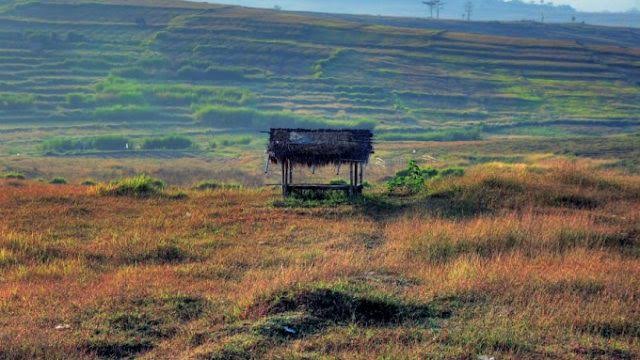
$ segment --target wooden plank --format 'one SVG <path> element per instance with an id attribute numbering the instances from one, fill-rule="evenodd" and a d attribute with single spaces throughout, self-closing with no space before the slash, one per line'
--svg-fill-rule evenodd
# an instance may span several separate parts
<path id="1" fill-rule="evenodd" d="M 317 184 L 297 184 L 293 185 L 288 185 L 289 190 L 349 190 L 353 188 L 361 188 L 361 185 L 356 186 L 346 185 L 339 185 Z"/>

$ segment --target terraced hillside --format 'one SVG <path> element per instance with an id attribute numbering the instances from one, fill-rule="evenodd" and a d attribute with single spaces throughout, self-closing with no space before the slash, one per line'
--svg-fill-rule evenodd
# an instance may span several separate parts
<path id="1" fill-rule="evenodd" d="M 496 36 L 483 34 L 483 26 L 492 33 L 499 24 L 477 24 L 471 34 L 439 29 L 436 22 L 433 29 L 415 27 L 415 21 L 396 19 L 390 27 L 355 17 L 346 18 L 174 1 L 57 1 L 3 1 L 0 10 L 0 122 L 3 127 L 18 127 L 35 123 L 60 126 L 95 124 L 165 124 L 161 127 L 202 125 L 212 129 L 263 128 L 273 125 L 323 126 L 329 123 L 338 126 L 373 126 L 388 139 L 405 138 L 409 128 L 413 138 L 434 131 L 459 131 L 461 137 L 475 137 L 476 131 L 493 132 L 506 127 L 563 125 L 600 130 L 615 128 L 623 131 L 640 126 L 640 37 L 635 29 L 608 29 L 600 33 L 590 26 L 563 27 L 561 31 L 549 24 L 549 32 L 560 35 L 550 38 Z M 572 39 L 572 30 L 580 40 Z"/>

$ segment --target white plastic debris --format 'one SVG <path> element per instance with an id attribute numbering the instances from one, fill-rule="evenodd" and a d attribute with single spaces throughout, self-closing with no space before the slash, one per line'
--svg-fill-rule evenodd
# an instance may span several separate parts
<path id="1" fill-rule="evenodd" d="M 296 330 L 288 326 L 284 326 L 285 333 L 286 332 L 290 334 L 296 334 L 297 332 Z"/>
<path id="2" fill-rule="evenodd" d="M 72 327 L 68 324 L 57 324 L 54 329 L 57 330 L 67 330 L 71 328 Z"/>

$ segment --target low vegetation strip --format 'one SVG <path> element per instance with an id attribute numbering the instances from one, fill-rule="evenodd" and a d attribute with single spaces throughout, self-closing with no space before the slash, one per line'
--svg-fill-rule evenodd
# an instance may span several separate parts
<path id="1" fill-rule="evenodd" d="M 296 114 L 292 112 L 263 111 L 246 108 L 233 108 L 229 107 L 208 105 L 201 108 L 196 111 L 194 116 L 200 123 L 217 128 L 234 128 L 267 129 L 277 127 L 320 128 L 351 128 L 370 129 L 375 126 L 375 121 L 367 119 L 339 120 L 341 119 L 328 119 L 312 116 Z"/>

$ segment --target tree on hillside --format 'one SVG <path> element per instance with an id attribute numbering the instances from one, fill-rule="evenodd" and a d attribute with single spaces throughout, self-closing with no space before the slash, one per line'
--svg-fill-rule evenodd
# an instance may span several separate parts
<path id="1" fill-rule="evenodd" d="M 467 21 L 470 21 L 473 10 L 473 3 L 471 0 L 467 0 L 464 6 L 464 11 L 465 17 Z"/>
<path id="2" fill-rule="evenodd" d="M 434 8 L 436 11 L 436 18 L 440 19 L 439 18 L 440 11 L 443 7 L 446 1 L 442 0 L 430 0 L 426 1 L 423 1 L 423 4 L 427 5 L 429 8 L 430 16 L 428 17 L 433 18 L 433 14 Z"/>

